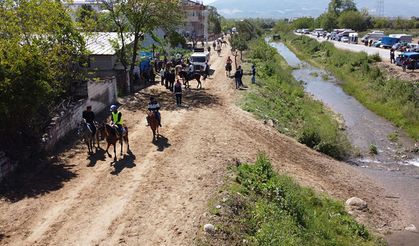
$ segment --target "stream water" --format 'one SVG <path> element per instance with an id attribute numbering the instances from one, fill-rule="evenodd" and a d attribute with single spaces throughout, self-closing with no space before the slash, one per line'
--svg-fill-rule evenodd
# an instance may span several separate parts
<path id="1" fill-rule="evenodd" d="M 340 86 L 338 81 L 333 75 L 322 69 L 313 66 L 300 60 L 297 56 L 282 43 L 270 43 L 280 54 L 287 62 L 290 66 L 294 67 L 293 75 L 296 80 L 301 81 L 304 85 L 306 92 L 310 94 L 316 99 L 321 101 L 334 112 L 340 115 L 344 121 L 346 133 L 351 143 L 357 150 L 361 157 L 352 157 L 350 161 L 362 166 L 391 170 L 398 170 L 411 171 L 409 167 L 415 166 L 419 167 L 419 155 L 413 151 L 415 148 L 415 142 L 411 139 L 401 130 L 383 118 L 370 111 L 354 98 L 346 94 Z M 375 145 L 379 153 L 375 155 L 370 155 L 370 147 Z M 398 136 L 392 138 L 388 136 Z"/>
<path id="2" fill-rule="evenodd" d="M 359 156 L 354 156 L 347 162 L 356 164 L 361 171 L 381 185 L 389 192 L 395 195 L 406 210 L 408 214 L 407 222 L 415 224 L 419 229 L 419 154 L 415 151 L 415 142 L 401 130 L 383 118 L 370 111 L 354 98 L 343 91 L 338 80 L 330 73 L 300 60 L 297 56 L 282 43 L 271 42 L 270 45 L 275 48 L 288 64 L 294 68 L 293 77 L 304 84 L 305 91 L 310 94 L 316 99 L 321 101 L 335 113 L 341 116 L 345 125 L 345 132 L 353 147 L 359 150 Z M 386 236 L 390 245 L 419 245 L 419 233 L 410 233 L 402 231 Z M 376 146 L 378 151 L 376 155 L 370 154 L 370 145 Z M 397 133 L 397 139 L 388 137 Z"/>

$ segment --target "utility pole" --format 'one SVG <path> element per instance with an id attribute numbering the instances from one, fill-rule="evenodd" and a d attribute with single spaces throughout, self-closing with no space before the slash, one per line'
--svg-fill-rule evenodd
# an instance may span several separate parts
<path id="1" fill-rule="evenodd" d="M 384 15 L 384 0 L 378 0 L 377 5 L 377 14 L 379 17 L 383 17 Z"/>

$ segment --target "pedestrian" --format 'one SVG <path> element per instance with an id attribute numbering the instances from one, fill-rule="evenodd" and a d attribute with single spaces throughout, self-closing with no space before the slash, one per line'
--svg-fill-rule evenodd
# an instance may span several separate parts
<path id="1" fill-rule="evenodd" d="M 172 68 L 169 73 L 167 79 L 169 82 L 168 88 L 171 92 L 173 89 L 173 88 L 176 78 L 175 70 L 176 69 Z"/>
<path id="2" fill-rule="evenodd" d="M 406 57 L 402 57 L 402 68 L 404 73 L 406 70 L 407 64 L 408 62 Z"/>
<path id="3" fill-rule="evenodd" d="M 256 69 L 255 64 L 252 64 L 252 69 L 251 73 L 252 71 L 252 76 L 251 80 L 254 85 L 256 82 Z"/>
<path id="4" fill-rule="evenodd" d="M 210 75 L 210 64 L 209 66 L 208 62 L 205 63 L 204 74 L 204 80 L 206 80 Z"/>
<path id="5" fill-rule="evenodd" d="M 395 63 L 395 53 L 394 49 L 391 49 L 390 52 L 390 58 L 391 64 Z"/>
<path id="6" fill-rule="evenodd" d="M 414 71 L 416 67 L 416 60 L 415 60 L 412 58 L 409 59 L 409 65 L 410 63 L 412 72 L 414 72 Z"/>
<path id="7" fill-rule="evenodd" d="M 164 85 L 165 83 L 165 73 L 166 71 L 164 67 L 160 69 L 160 74 L 159 72 L 161 79 L 161 85 Z"/>
<path id="8" fill-rule="evenodd" d="M 234 76 L 235 78 L 236 89 L 238 89 L 243 85 L 242 80 L 243 72 L 241 66 L 239 65 L 236 71 Z"/>
<path id="9" fill-rule="evenodd" d="M 182 85 L 179 80 L 180 79 L 177 79 L 176 84 L 174 86 L 173 92 L 174 92 L 176 99 L 176 103 L 178 107 L 181 106 L 182 102 Z"/>
<path id="10" fill-rule="evenodd" d="M 369 47 L 371 47 L 373 43 L 373 42 L 372 38 L 370 41 L 369 39 Z"/>

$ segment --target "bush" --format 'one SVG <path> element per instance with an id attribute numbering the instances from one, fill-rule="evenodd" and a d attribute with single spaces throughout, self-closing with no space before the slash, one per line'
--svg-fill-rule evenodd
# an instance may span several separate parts
<path id="1" fill-rule="evenodd" d="M 323 195 L 317 194 L 311 189 L 301 187 L 289 177 L 275 173 L 268 158 L 264 155 L 259 155 L 255 164 L 243 164 L 236 168 L 237 182 L 233 182 L 227 192 L 222 195 L 223 198 L 228 197 L 224 207 L 218 214 L 217 233 L 207 238 L 207 245 L 243 245 L 243 238 L 251 245 L 377 245 L 379 241 L 370 235 L 368 231 L 363 225 L 359 224 L 346 212 L 342 203 L 331 199 Z"/>

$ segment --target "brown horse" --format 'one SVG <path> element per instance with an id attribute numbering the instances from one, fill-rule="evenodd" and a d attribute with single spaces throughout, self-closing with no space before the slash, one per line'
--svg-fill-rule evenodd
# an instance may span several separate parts
<path id="1" fill-rule="evenodd" d="M 123 154 L 123 142 L 125 141 L 127 145 L 127 152 L 129 149 L 128 128 L 124 126 L 125 131 L 122 137 L 119 137 L 117 131 L 114 127 L 109 124 L 105 124 L 104 131 L 105 129 L 105 136 L 107 144 L 106 152 L 111 159 L 112 157 L 112 156 L 108 151 L 109 148 L 112 144 L 114 148 L 114 157 L 115 161 L 117 159 L 116 152 L 116 143 L 119 141 L 121 144 L 121 157 Z"/>
<path id="2" fill-rule="evenodd" d="M 159 124 L 157 118 L 155 114 L 155 112 L 148 112 L 148 114 L 146 118 L 149 125 L 153 133 L 153 142 L 159 135 Z"/>

